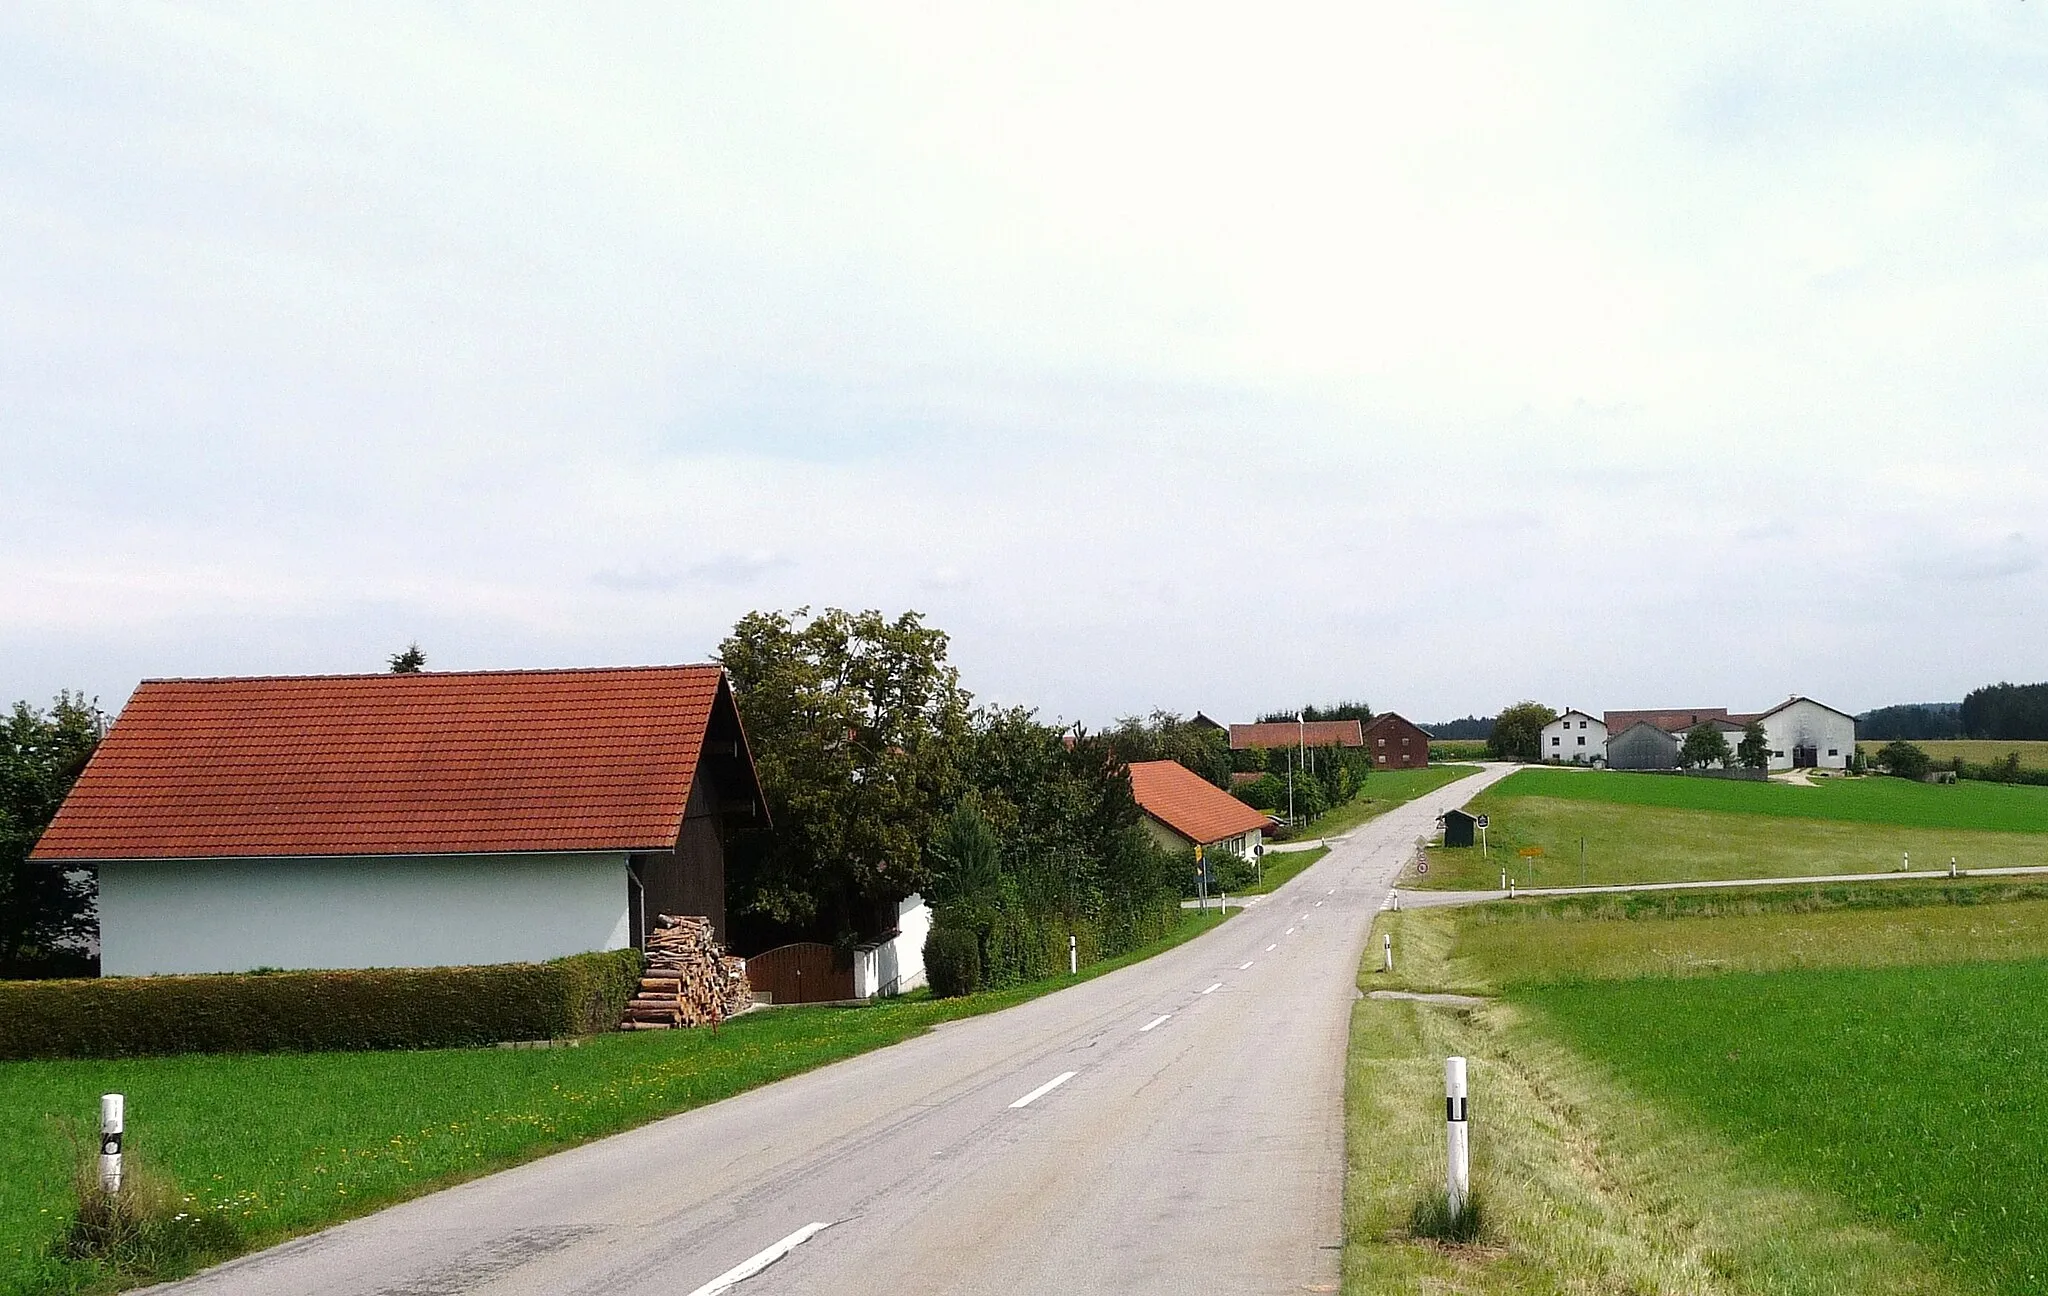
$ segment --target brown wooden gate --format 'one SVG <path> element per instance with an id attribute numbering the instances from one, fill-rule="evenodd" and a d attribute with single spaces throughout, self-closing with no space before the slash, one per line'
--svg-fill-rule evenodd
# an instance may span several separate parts
<path id="1" fill-rule="evenodd" d="M 778 1004 L 812 1003 L 854 999 L 854 976 L 850 956 L 842 966 L 832 946 L 816 942 L 795 942 L 749 958 L 746 963 L 747 980 L 757 999 Z"/>

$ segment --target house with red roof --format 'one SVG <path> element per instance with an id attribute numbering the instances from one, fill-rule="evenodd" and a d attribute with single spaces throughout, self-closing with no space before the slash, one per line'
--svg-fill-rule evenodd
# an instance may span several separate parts
<path id="1" fill-rule="evenodd" d="M 1173 760 L 1134 762 L 1129 767 L 1134 796 L 1144 816 L 1144 823 L 1156 842 L 1168 849 L 1179 850 L 1197 845 L 1223 849 L 1247 857 L 1257 854 L 1271 820 L 1264 812 L 1256 810 Z"/>
<path id="2" fill-rule="evenodd" d="M 97 872 L 102 973 L 113 975 L 518 962 L 641 944 L 659 913 L 705 915 L 723 939 L 725 920 L 724 842 L 736 819 L 766 818 L 741 719 L 722 668 L 702 666 L 144 681 L 133 694 L 35 849 L 34 856 Z"/>

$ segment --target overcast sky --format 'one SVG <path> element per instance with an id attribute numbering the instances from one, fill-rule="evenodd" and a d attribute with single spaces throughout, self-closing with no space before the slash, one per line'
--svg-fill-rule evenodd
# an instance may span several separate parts
<path id="1" fill-rule="evenodd" d="M 0 9 L 0 699 L 83 688 L 116 706 L 142 676 L 372 670 L 414 638 L 439 669 L 701 661 L 747 609 L 831 605 L 926 611 L 976 694 L 1091 723 L 1156 706 L 1246 720 L 1257 710 L 1354 696 L 1428 722 L 1532 697 L 1585 708 L 1764 704 L 1798 691 L 1852 710 L 2048 676 L 2048 5 L 2006 0 L 1917 5 L 1334 6 L 1327 10 L 959 6 L 563 6 L 513 19 L 511 6 L 94 6 L 67 1 Z"/>

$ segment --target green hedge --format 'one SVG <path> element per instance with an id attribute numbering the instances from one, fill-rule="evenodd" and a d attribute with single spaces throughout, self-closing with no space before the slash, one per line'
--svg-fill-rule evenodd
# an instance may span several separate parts
<path id="1" fill-rule="evenodd" d="M 465 1046 L 567 1036 L 614 1028 L 639 982 L 640 954 L 631 949 L 580 955 L 548 962 L 461 967 L 260 973 L 0 983 L 0 1059 L 113 1057 L 208 1052 L 338 1051 Z"/>

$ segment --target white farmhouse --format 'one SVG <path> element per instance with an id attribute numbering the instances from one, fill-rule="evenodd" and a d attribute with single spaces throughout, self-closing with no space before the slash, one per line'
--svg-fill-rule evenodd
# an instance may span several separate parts
<path id="1" fill-rule="evenodd" d="M 1607 727 L 1603 720 L 1581 711 L 1569 709 L 1542 730 L 1541 745 L 1542 760 L 1549 763 L 1604 765 L 1607 759 Z"/>
<path id="2" fill-rule="evenodd" d="M 1770 769 L 1845 769 L 1855 748 L 1855 717 L 1797 694 L 1786 702 L 1764 712 L 1737 714 L 1715 706 L 1646 711 L 1608 711 L 1604 716 L 1606 764 L 1613 770 L 1675 769 L 1683 738 L 1695 727 L 1706 724 L 1720 730 L 1732 751 L 1740 742 L 1749 723 L 1759 723 L 1765 732 Z M 1552 759 L 1551 730 L 1545 729 L 1544 758 Z"/>
<path id="3" fill-rule="evenodd" d="M 726 918 L 723 844 L 730 816 L 766 816 L 726 675 L 717 665 L 627 669 L 475 672 L 145 681 L 130 699 L 33 853 L 98 872 L 102 972 L 119 975 L 540 961 L 588 951 L 640 946 L 660 913 L 705 915 L 722 940 Z"/>

